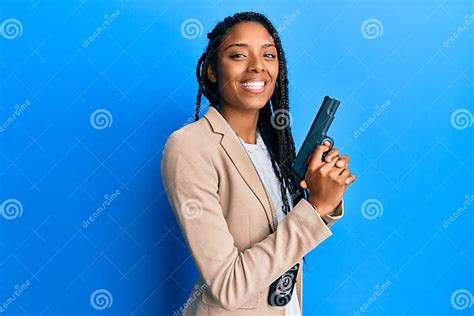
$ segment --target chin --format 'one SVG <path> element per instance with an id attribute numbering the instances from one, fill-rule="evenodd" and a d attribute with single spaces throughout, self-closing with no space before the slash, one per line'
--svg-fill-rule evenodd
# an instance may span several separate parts
<path id="1" fill-rule="evenodd" d="M 245 108 L 251 110 L 259 110 L 263 108 L 267 104 L 268 100 L 258 101 L 260 100 L 253 100 L 251 101 L 243 102 Z"/>
<path id="2" fill-rule="evenodd" d="M 248 97 L 246 96 L 239 98 L 241 104 L 245 105 L 250 108 L 257 109 L 263 108 L 269 101 L 271 96 L 267 96 L 261 95 L 259 96 L 256 95 Z"/>

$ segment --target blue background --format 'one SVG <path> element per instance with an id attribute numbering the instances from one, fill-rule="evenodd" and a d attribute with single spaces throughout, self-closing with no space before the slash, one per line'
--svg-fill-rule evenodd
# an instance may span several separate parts
<path id="1" fill-rule="evenodd" d="M 332 228 L 334 235 L 308 255 L 304 273 L 304 315 L 354 315 L 363 308 L 366 315 L 470 315 L 474 314 L 473 179 L 473 65 L 474 5 L 472 1 L 297 1 L 278 2 L 176 1 L 25 1 L 1 0 L 0 22 L 15 18 L 21 25 L 21 31 L 0 33 L 0 175 L 0 202 L 4 209 L 0 218 L 0 303 L 5 315 L 170 315 L 186 301 L 198 274 L 168 203 L 159 174 L 162 148 L 170 133 L 193 120 L 197 83 L 195 77 L 196 62 L 207 44 L 206 35 L 221 19 L 238 11 L 253 10 L 266 14 L 280 31 L 288 63 L 292 128 L 298 149 L 325 94 L 342 101 L 330 133 L 341 153 L 351 156 L 350 169 L 359 178 L 345 193 L 346 216 Z M 106 305 L 97 306 L 89 301 L 97 289 L 106 294 Z M 196 34 L 182 29 L 191 19 L 198 19 Z M 375 19 L 375 34 L 360 28 L 368 19 Z M 96 109 L 104 113 L 102 123 L 90 122 Z M 96 31 L 107 19 L 110 23 L 100 33 Z M 83 43 L 96 32 L 96 37 L 87 46 Z M 94 221 L 83 224 L 96 211 Z M 106 205 L 115 191 L 119 195 Z"/>

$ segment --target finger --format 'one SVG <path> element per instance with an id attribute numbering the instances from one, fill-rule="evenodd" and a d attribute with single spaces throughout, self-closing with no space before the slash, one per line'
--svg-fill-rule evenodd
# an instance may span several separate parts
<path id="1" fill-rule="evenodd" d="M 337 161 L 335 167 L 340 169 L 340 173 L 338 174 L 342 174 L 343 171 L 348 168 L 349 162 L 349 156 L 345 155 L 343 156 L 339 156 Z"/>
<path id="2" fill-rule="evenodd" d="M 328 172 L 329 172 L 334 168 L 336 168 L 338 171 L 339 176 L 348 166 L 348 156 L 337 156 L 336 159 L 332 160 L 332 161 L 325 164 L 326 165 L 322 167 L 323 171 Z"/>
<path id="3" fill-rule="evenodd" d="M 355 182 L 356 180 L 356 176 L 354 175 L 350 175 L 350 176 L 346 178 L 345 182 L 346 186 L 347 186 Z"/>
<path id="4" fill-rule="evenodd" d="M 300 186 L 304 189 L 307 189 L 307 184 L 305 180 L 303 180 L 300 182 Z"/>
<path id="5" fill-rule="evenodd" d="M 328 140 L 324 140 L 326 141 L 323 141 L 323 145 L 327 146 L 330 148 L 326 150 L 322 153 L 321 159 L 322 158 L 323 161 L 327 155 L 328 155 L 329 151 L 333 148 L 334 144 Z"/>
<path id="6" fill-rule="evenodd" d="M 347 168 L 349 164 L 350 158 L 348 155 L 339 155 L 339 160 L 342 160 L 340 159 L 344 160 L 344 166 L 342 167 Z"/>
<path id="7" fill-rule="evenodd" d="M 342 179 L 345 184 L 349 184 L 346 180 L 350 181 L 350 179 L 348 179 L 351 175 L 351 174 L 350 170 L 346 169 L 340 174 L 339 178 L 340 177 Z"/>
<path id="8" fill-rule="evenodd" d="M 309 161 L 308 165 L 308 169 L 316 170 L 319 167 L 323 164 L 322 158 L 322 154 L 330 149 L 330 143 L 329 141 L 325 141 L 321 144 L 317 145 Z"/>
<path id="9" fill-rule="evenodd" d="M 327 155 L 326 154 L 325 161 L 328 162 L 332 161 L 332 159 L 333 159 L 339 155 L 339 150 L 334 148 L 332 150 L 331 149 Z"/>
<path id="10" fill-rule="evenodd" d="M 343 180 L 345 179 L 341 178 L 340 173 L 341 172 L 340 169 L 334 167 L 329 170 L 326 171 L 330 177 L 331 178 L 337 180 L 341 180 L 343 183 Z"/>
<path id="11" fill-rule="evenodd" d="M 339 157 L 337 156 L 336 156 L 328 162 L 325 162 L 323 166 L 321 168 L 324 172 L 328 172 L 334 168 L 335 166 L 336 168 L 336 163 L 340 160 L 335 157 Z M 337 152 L 339 152 L 338 150 Z M 340 173 L 340 170 L 339 171 Z"/>

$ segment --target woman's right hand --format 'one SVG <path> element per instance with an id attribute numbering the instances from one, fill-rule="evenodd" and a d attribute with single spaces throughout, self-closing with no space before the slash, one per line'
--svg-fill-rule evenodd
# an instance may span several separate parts
<path id="1" fill-rule="evenodd" d="M 326 141 L 322 144 L 318 145 L 314 151 L 307 159 L 308 167 L 305 175 L 305 179 L 301 181 L 300 185 L 305 189 L 309 189 L 309 194 L 307 201 L 316 206 L 318 213 L 322 216 L 329 214 L 335 209 L 342 200 L 343 194 L 349 185 L 355 181 L 356 177 L 350 173 L 348 168 L 349 160 L 349 156 L 339 156 L 339 150 L 334 148 L 328 153 L 324 161 L 322 161 L 322 154 L 330 149 L 329 142 Z"/>

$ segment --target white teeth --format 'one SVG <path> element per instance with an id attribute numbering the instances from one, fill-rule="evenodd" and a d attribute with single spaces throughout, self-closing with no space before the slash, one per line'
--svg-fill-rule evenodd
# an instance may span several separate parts
<path id="1" fill-rule="evenodd" d="M 253 89 L 258 89 L 263 87 L 265 83 L 262 81 L 256 81 L 252 82 L 246 82 L 242 83 L 241 82 L 242 86 Z"/>

